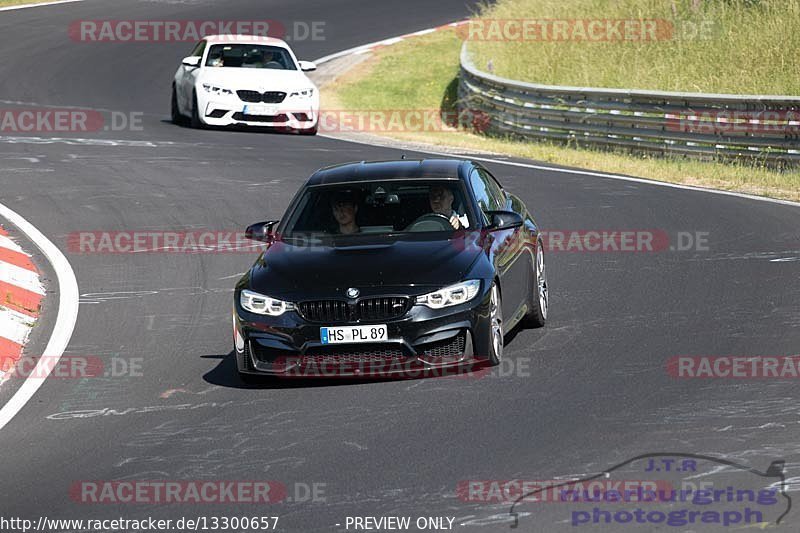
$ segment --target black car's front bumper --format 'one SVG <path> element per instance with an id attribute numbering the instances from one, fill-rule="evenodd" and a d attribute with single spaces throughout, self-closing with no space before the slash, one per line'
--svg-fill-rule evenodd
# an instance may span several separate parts
<path id="1" fill-rule="evenodd" d="M 437 310 L 416 304 L 401 318 L 390 320 L 365 321 L 331 324 L 309 322 L 294 310 L 277 317 L 257 315 L 244 310 L 239 304 L 237 290 L 233 321 L 235 352 L 238 370 L 243 373 L 293 377 L 408 377 L 461 374 L 480 367 L 486 362 L 490 347 L 489 293 L 484 286 L 476 298 L 464 304 Z M 387 324 L 388 342 L 364 344 L 321 344 L 319 328 L 327 326 Z"/>

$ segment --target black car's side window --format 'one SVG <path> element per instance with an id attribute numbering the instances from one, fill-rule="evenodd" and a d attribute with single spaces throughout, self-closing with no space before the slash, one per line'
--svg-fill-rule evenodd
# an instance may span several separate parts
<path id="1" fill-rule="evenodd" d="M 506 209 L 506 196 L 502 188 L 498 182 L 489 172 L 484 169 L 478 169 L 478 172 L 486 185 L 487 189 L 492 197 L 495 201 L 497 206 L 496 209 L 501 210 Z"/>
<path id="2" fill-rule="evenodd" d="M 470 176 L 470 185 L 477 201 L 482 211 L 484 212 L 496 210 L 503 210 L 505 207 L 505 201 L 502 191 L 491 176 L 477 170 L 473 170 Z"/>

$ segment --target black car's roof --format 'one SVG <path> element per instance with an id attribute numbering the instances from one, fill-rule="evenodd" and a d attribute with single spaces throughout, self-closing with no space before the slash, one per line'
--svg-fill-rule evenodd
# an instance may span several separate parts
<path id="1" fill-rule="evenodd" d="M 322 168 L 313 174 L 308 180 L 307 185 L 311 186 L 316 185 L 343 183 L 365 181 L 376 181 L 398 179 L 429 179 L 459 180 L 461 175 L 459 171 L 463 165 L 472 165 L 469 161 L 457 159 L 406 159 L 400 160 L 366 162 L 366 161 L 347 163 Z"/>

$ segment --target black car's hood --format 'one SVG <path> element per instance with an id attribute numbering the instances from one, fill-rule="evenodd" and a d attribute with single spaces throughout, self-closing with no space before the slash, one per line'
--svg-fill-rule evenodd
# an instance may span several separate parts
<path id="1" fill-rule="evenodd" d="M 469 241 L 462 236 L 450 239 L 433 241 L 399 240 L 384 242 L 356 239 L 344 239 L 339 243 L 326 245 L 302 246 L 285 241 L 275 243 L 267 249 L 252 268 L 250 274 L 250 288 L 274 297 L 295 297 L 301 294 L 311 298 L 318 294 L 343 295 L 347 287 L 365 288 L 406 287 L 441 287 L 461 281 L 482 250 L 476 245 L 464 245 Z"/>

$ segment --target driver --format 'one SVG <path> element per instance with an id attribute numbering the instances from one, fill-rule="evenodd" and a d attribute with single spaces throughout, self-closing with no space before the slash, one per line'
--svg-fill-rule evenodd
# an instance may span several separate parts
<path id="1" fill-rule="evenodd" d="M 450 223 L 454 229 L 459 229 L 468 227 L 468 219 L 466 215 L 460 215 L 453 209 L 454 195 L 450 188 L 440 185 L 434 185 L 429 188 L 429 201 L 432 212 L 436 214 L 440 214 L 448 217 Z"/>
<path id="2" fill-rule="evenodd" d="M 359 232 L 360 228 L 356 222 L 356 215 L 358 211 L 358 204 L 356 194 L 352 191 L 342 191 L 334 195 L 331 201 L 332 212 L 335 219 L 338 224 L 338 233 L 343 234 L 350 234 Z"/>

